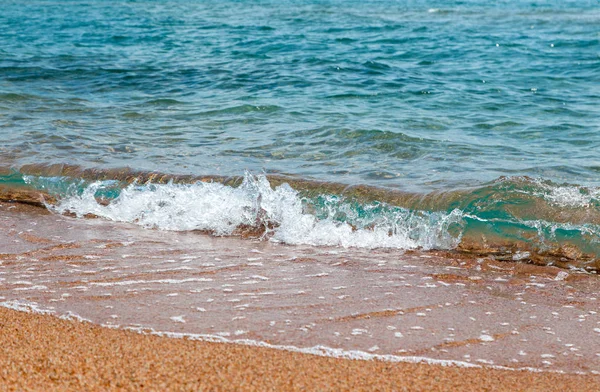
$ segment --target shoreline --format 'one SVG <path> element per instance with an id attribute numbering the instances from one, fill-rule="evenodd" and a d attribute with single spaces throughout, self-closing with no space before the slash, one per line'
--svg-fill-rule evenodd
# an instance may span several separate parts
<path id="1" fill-rule="evenodd" d="M 514 391 L 595 390 L 600 389 L 600 376 L 505 370 L 407 363 L 393 363 L 374 360 L 353 360 L 325 357 L 267 348 L 145 335 L 126 330 L 105 328 L 85 322 L 62 320 L 54 316 L 22 312 L 0 307 L 0 345 L 6 349 L 0 359 L 1 389 L 57 390 L 61 389 L 118 390 L 160 389 L 165 390 L 367 390 L 409 390 L 413 391 L 478 390 Z"/>
<path id="2" fill-rule="evenodd" d="M 201 234 L 146 230 L 137 226 L 90 219 L 77 219 L 46 213 L 28 205 L 3 206 L 0 246 L 6 253 L 0 254 L 0 301 L 34 303 L 58 316 L 78 316 L 97 325 L 147 331 L 165 331 L 164 335 L 197 337 L 220 336 L 225 341 L 263 342 L 272 347 L 329 347 L 327 354 L 347 357 L 346 353 L 361 352 L 365 358 L 430 358 L 432 362 L 469 363 L 500 368 L 597 373 L 600 351 L 594 339 L 600 321 L 597 311 L 598 285 L 597 276 L 556 268 L 471 258 L 456 259 L 444 254 L 288 246 L 261 241 L 214 237 Z"/>

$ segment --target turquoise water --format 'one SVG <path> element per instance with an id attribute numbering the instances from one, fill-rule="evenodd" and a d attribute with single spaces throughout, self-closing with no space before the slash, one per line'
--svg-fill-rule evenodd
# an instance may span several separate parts
<path id="1" fill-rule="evenodd" d="M 27 165 L 71 165 L 98 170 L 120 168 L 173 174 L 243 176 L 246 170 L 349 185 L 384 188 L 413 195 L 409 202 L 348 200 L 356 212 L 373 202 L 419 214 L 418 224 L 398 211 L 382 213 L 390 232 L 389 221 L 412 221 L 407 227 L 439 228 L 440 215 L 460 214 L 458 229 L 444 226 L 445 234 L 434 241 L 417 240 L 414 246 L 454 248 L 466 232 L 490 232 L 510 241 L 533 241 L 549 249 L 569 243 L 599 256 L 600 182 L 600 3 L 596 1 L 403 1 L 164 1 L 112 2 L 5 1 L 0 12 L 0 162 L 5 184 L 30 173 Z M 363 227 L 345 212 L 324 216 L 312 210 L 325 204 L 315 199 L 304 199 L 304 212 L 321 219 Z M 448 201 L 430 202 L 442 193 Z M 405 238 L 425 238 L 413 233 Z"/>

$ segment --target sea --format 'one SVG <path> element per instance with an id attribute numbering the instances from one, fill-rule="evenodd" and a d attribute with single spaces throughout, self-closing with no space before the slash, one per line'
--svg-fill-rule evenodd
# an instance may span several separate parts
<path id="1" fill-rule="evenodd" d="M 173 336 L 237 342 L 350 358 L 416 361 L 599 373 L 600 351 L 597 344 L 600 255 L 600 3 L 596 0 L 431 0 L 185 0 L 91 1 L 3 0 L 0 11 L 0 306 L 51 313 L 109 326 Z"/>
<path id="2" fill-rule="evenodd" d="M 516 259 L 552 263 L 559 259 L 584 259 L 581 268 L 596 269 L 600 252 L 600 29 L 600 4 L 596 1 L 352 1 L 104 1 L 6 1 L 0 16 L 0 184 L 46 190 L 59 201 L 48 208 L 81 216 L 89 214 L 166 230 L 205 230 L 228 236 L 240 225 L 266 224 L 269 239 L 294 244 L 435 249 L 472 249 L 513 255 Z M 147 179 L 148 172 L 161 176 L 161 185 Z M 240 178 L 234 185 L 222 185 L 224 178 Z M 271 184 L 270 176 L 291 179 Z M 211 181 L 198 181 L 199 176 L 213 176 Z"/>

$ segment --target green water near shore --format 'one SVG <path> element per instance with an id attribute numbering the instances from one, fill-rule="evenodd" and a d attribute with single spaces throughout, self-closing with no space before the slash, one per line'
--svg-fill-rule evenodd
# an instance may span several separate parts
<path id="1" fill-rule="evenodd" d="M 378 248 L 455 250 L 492 256 L 504 260 L 532 262 L 540 264 L 557 264 L 595 270 L 600 256 L 600 193 L 597 189 L 520 177 L 499 179 L 479 187 L 425 194 L 407 193 L 380 188 L 310 181 L 303 179 L 248 174 L 244 177 L 201 176 L 197 177 L 135 172 L 125 169 L 109 171 L 89 171 L 68 167 L 62 169 L 72 174 L 78 170 L 79 176 L 47 175 L 50 170 L 56 172 L 56 167 L 38 167 L 35 175 L 16 172 L 0 176 L 0 185 L 11 188 L 19 187 L 42 192 L 52 197 L 45 207 L 60 213 L 71 213 L 82 217 L 90 214 L 112 220 L 137 223 L 149 228 L 183 231 L 200 230 L 222 235 L 234 235 L 238 227 L 255 227 L 263 239 L 279 238 L 282 243 Z"/>

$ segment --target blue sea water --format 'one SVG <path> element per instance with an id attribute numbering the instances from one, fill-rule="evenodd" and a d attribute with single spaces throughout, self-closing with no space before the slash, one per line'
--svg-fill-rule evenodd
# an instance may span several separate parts
<path id="1" fill-rule="evenodd" d="M 491 233 L 510 241 L 534 241 L 545 250 L 570 243 L 590 254 L 600 254 L 600 3 L 595 0 L 561 1 L 394 1 L 390 0 L 224 1 L 7 1 L 2 2 L 0 18 L 0 166 L 5 174 L 0 182 L 14 182 L 15 174 L 34 187 L 50 180 L 29 177 L 31 165 L 76 165 L 83 169 L 124 168 L 174 174 L 240 176 L 246 171 L 383 189 L 415 195 L 410 203 L 388 204 L 376 199 L 353 209 L 349 200 L 302 199 L 302 189 L 294 189 L 305 213 L 339 227 L 380 228 L 391 237 L 406 229 L 404 247 L 455 248 L 466 231 Z M 459 229 L 444 227 L 442 216 L 452 216 Z M 385 212 L 375 218 L 363 211 L 375 211 L 385 204 Z M 439 204 L 414 202 L 443 195 Z M 81 203 L 87 183 L 75 195 Z M 423 238 L 422 225 L 433 229 Z M 263 180 L 247 176 L 246 184 Z M 95 213 L 114 219 L 117 213 Z M 79 180 L 60 177 L 69 185 Z M 349 244 L 339 239 L 330 244 Z"/>

